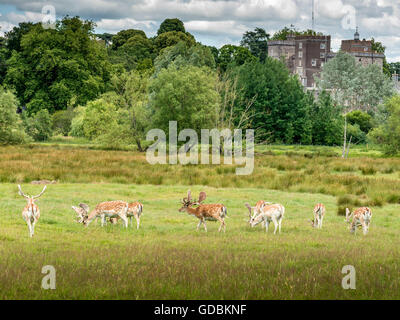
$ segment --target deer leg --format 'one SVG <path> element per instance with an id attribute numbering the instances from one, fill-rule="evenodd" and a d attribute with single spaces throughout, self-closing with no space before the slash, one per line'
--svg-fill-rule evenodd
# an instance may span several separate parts
<path id="1" fill-rule="evenodd" d="M 202 223 L 202 222 L 201 218 L 197 226 L 197 231 L 198 231 Z"/>
<path id="2" fill-rule="evenodd" d="M 136 217 L 137 225 L 137 229 L 139 229 L 140 225 L 140 216 L 138 216 Z"/>
<path id="3" fill-rule="evenodd" d="M 320 229 L 322 229 L 323 220 L 323 216 L 321 216 L 320 221 Z"/>
<path id="4" fill-rule="evenodd" d="M 207 229 L 205 220 L 203 218 L 203 223 L 205 231 L 206 233 L 207 231 Z"/>
<path id="5" fill-rule="evenodd" d="M 279 228 L 279 235 L 281 233 L 281 229 L 282 215 L 278 222 Z"/>
<path id="6" fill-rule="evenodd" d="M 274 224 L 275 230 L 274 228 L 274 233 L 275 235 L 278 227 L 278 223 L 276 218 L 274 217 L 273 216 L 272 220 Z"/>
<path id="7" fill-rule="evenodd" d="M 268 219 L 266 220 L 265 221 L 265 227 L 267 234 L 268 232 L 269 227 L 269 223 L 270 223 Z"/>
<path id="8" fill-rule="evenodd" d="M 128 228 L 128 218 L 124 215 L 119 215 L 120 217 L 123 221 L 126 228 Z"/>
<path id="9" fill-rule="evenodd" d="M 32 237 L 32 228 L 30 219 L 26 219 L 26 222 L 28 226 L 29 232 L 29 236 Z"/>
<path id="10" fill-rule="evenodd" d="M 105 216 L 103 213 L 101 216 L 101 226 L 103 227 L 105 223 Z"/>
<path id="11" fill-rule="evenodd" d="M 131 227 L 133 227 L 132 216 L 129 217 Z"/>
<path id="12" fill-rule="evenodd" d="M 219 233 L 224 226 L 226 224 L 224 222 L 224 218 L 223 220 L 220 216 L 218 219 L 221 223 L 219 228 L 218 231 Z M 224 231 L 225 233 L 225 230 Z"/>

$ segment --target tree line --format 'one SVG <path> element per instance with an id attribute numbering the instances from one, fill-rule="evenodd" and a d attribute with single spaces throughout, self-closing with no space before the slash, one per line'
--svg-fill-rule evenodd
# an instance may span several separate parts
<path id="1" fill-rule="evenodd" d="M 351 143 L 379 142 L 391 147 L 385 148 L 389 154 L 397 151 L 386 131 L 397 122 L 398 97 L 386 100 L 394 94 L 390 79 L 385 73 L 378 72 L 375 65 L 364 67 L 356 64 L 353 57 L 341 52 L 326 64 L 318 81 L 319 95 L 305 91 L 296 75 L 292 75 L 283 62 L 268 57 L 268 40 L 273 39 L 285 39 L 290 32 L 297 34 L 317 34 L 311 30 L 301 31 L 286 27 L 271 36 L 261 28 L 245 32 L 239 45 L 227 44 L 218 49 L 198 42 L 179 19 L 167 19 L 162 22 L 155 36 L 149 38 L 144 31 L 135 29 L 123 30 L 114 35 L 95 33 L 95 24 L 91 21 L 67 16 L 57 22 L 55 29 L 44 29 L 40 23 L 23 22 L 0 38 L 0 143 L 5 144 L 44 141 L 55 135 L 82 137 L 106 147 L 117 148 L 133 144 L 140 152 L 146 149 L 145 134 L 151 128 L 167 129 L 169 120 L 178 121 L 178 130 L 189 128 L 195 129 L 228 128 L 255 129 L 256 143 L 339 145 L 351 139 Z M 388 67 L 397 70 L 397 63 Z"/>

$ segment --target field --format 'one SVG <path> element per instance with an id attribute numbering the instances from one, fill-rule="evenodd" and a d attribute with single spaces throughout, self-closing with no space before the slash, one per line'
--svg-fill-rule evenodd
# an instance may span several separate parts
<path id="1" fill-rule="evenodd" d="M 254 174 L 250 176 L 236 177 L 233 165 L 210 166 L 152 166 L 146 163 L 144 155 L 128 151 L 93 150 L 84 145 L 56 144 L 19 147 L 2 147 L 0 161 L 0 284 L 0 299 L 400 299 L 399 259 L 400 197 L 400 158 L 384 159 L 377 150 L 356 149 L 351 159 L 338 159 L 339 148 L 284 147 L 276 146 L 257 150 Z M 141 228 L 123 228 L 121 223 L 102 228 L 93 222 L 87 229 L 77 223 L 71 206 L 84 201 L 92 207 L 99 202 L 116 199 L 140 201 L 145 205 Z M 218 223 L 208 222 L 208 232 L 196 231 L 197 219 L 179 211 L 179 201 L 190 187 L 194 195 L 203 190 L 208 194 L 207 203 L 221 202 L 228 207 L 227 232 L 217 233 Z M 259 199 L 282 203 L 286 208 L 281 235 L 266 234 L 260 226 L 253 228 L 248 227 L 245 202 L 255 203 Z M 25 193 L 39 193 L 42 187 L 28 182 L 40 179 L 57 180 L 58 184 L 52 184 L 38 202 L 42 213 L 33 239 L 28 238 L 28 228 L 20 215 L 26 200 L 17 195 L 16 183 L 21 183 Z M 369 204 L 373 211 L 372 224 L 368 236 L 350 234 L 340 207 Z M 312 206 L 322 201 L 328 209 L 322 230 L 311 229 Z M 57 273 L 57 290 L 41 290 L 43 265 L 53 265 Z M 344 265 L 353 265 L 356 270 L 356 290 L 344 290 L 341 285 L 344 275 L 341 271 Z"/>

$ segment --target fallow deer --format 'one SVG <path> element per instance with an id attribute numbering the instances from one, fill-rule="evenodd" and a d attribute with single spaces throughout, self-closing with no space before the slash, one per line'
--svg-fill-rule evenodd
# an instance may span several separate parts
<path id="1" fill-rule="evenodd" d="M 28 203 L 27 204 L 24 208 L 22 212 L 22 216 L 24 220 L 25 220 L 27 224 L 29 229 L 29 233 L 30 237 L 33 237 L 35 224 L 36 224 L 40 217 L 40 211 L 38 207 L 35 203 L 36 199 L 40 197 L 45 191 L 47 187 L 45 185 L 41 193 L 35 196 L 30 196 L 23 193 L 20 185 L 18 185 L 19 193 L 22 196 L 26 198 Z"/>
<path id="2" fill-rule="evenodd" d="M 256 215 L 261 213 L 261 210 L 264 205 L 268 205 L 273 203 L 269 202 L 268 202 L 264 200 L 259 200 L 254 207 L 252 207 L 247 203 L 245 203 L 245 205 L 249 210 L 249 219 L 248 221 L 249 223 L 253 215 Z M 264 227 L 264 221 L 262 221 L 262 227 Z"/>
<path id="3" fill-rule="evenodd" d="M 314 215 L 314 219 L 311 222 L 312 227 L 321 229 L 322 227 L 323 220 L 325 213 L 326 209 L 324 205 L 321 203 L 317 203 L 319 204 L 316 204 L 313 211 Z"/>
<path id="4" fill-rule="evenodd" d="M 369 230 L 369 226 L 372 218 L 372 212 L 370 208 L 366 207 L 361 207 L 354 210 L 352 214 L 348 208 L 346 208 L 346 220 L 344 220 L 350 224 L 350 232 L 355 234 L 356 228 L 361 226 L 363 230 L 363 234 L 365 235 L 367 234 Z"/>
<path id="5" fill-rule="evenodd" d="M 133 203 L 129 203 L 128 206 L 127 217 L 131 218 L 130 219 L 131 226 L 133 226 L 132 219 L 132 217 L 135 217 L 137 224 L 137 229 L 139 229 L 140 223 L 140 216 L 142 215 L 143 209 L 143 205 L 139 202 L 131 202 Z"/>
<path id="6" fill-rule="evenodd" d="M 274 235 L 279 227 L 279 234 L 281 231 L 281 223 L 284 215 L 285 209 L 281 204 L 265 204 L 261 206 L 261 212 L 259 213 L 254 212 L 250 219 L 249 224 L 253 227 L 260 223 L 264 221 L 265 223 L 266 232 L 268 232 L 269 224 L 272 220 L 275 226 Z M 252 214 L 250 205 L 248 207 L 250 215 Z"/>
<path id="7" fill-rule="evenodd" d="M 77 216 L 77 222 L 79 223 L 83 223 L 83 222 L 87 216 L 89 212 L 89 207 L 88 205 L 84 203 L 81 203 L 77 206 L 79 207 L 73 206 L 72 205 L 72 209 L 76 212 Z"/>
<path id="8" fill-rule="evenodd" d="M 227 215 L 227 209 L 224 205 L 220 204 L 202 204 L 201 202 L 206 199 L 206 192 L 200 192 L 198 201 L 192 201 L 191 194 L 190 190 L 189 190 L 186 198 L 183 198 L 182 202 L 182 206 L 179 210 L 179 212 L 187 211 L 187 213 L 196 217 L 200 220 L 197 226 L 198 231 L 202 223 L 207 233 L 206 220 L 211 221 L 220 221 L 220 226 L 218 230 L 220 232 L 222 228 L 225 233 L 226 225 L 224 220 Z M 198 208 L 192 208 L 193 205 L 198 205 Z"/>
<path id="9" fill-rule="evenodd" d="M 101 219 L 101 226 L 104 226 L 106 217 L 113 218 L 121 218 L 124 222 L 126 229 L 128 226 L 128 221 L 127 216 L 128 208 L 128 204 L 127 202 L 116 200 L 118 201 L 113 201 L 103 202 L 99 204 L 87 215 L 83 221 L 83 224 L 87 227 L 95 218 L 100 217 Z"/>

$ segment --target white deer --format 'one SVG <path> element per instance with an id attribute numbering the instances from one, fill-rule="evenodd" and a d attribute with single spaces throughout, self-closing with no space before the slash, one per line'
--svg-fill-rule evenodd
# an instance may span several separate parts
<path id="1" fill-rule="evenodd" d="M 30 196 L 23 193 L 20 185 L 18 185 L 19 193 L 22 196 L 26 198 L 28 203 L 27 204 L 24 208 L 22 212 L 22 216 L 24 220 L 25 220 L 27 224 L 29 229 L 29 233 L 30 237 L 33 237 L 35 224 L 36 224 L 40 217 L 40 213 L 39 208 L 34 202 L 45 192 L 47 186 L 45 186 L 40 194 L 35 196 Z"/>
<path id="2" fill-rule="evenodd" d="M 281 204 L 265 204 L 260 207 L 260 212 L 254 212 L 253 216 L 249 205 L 248 207 L 251 217 L 249 222 L 252 228 L 253 227 L 262 222 L 266 222 L 265 223 L 266 232 L 268 232 L 269 224 L 272 220 L 275 226 L 274 235 L 279 227 L 279 234 L 281 231 L 281 223 L 284 215 L 285 209 Z"/>
<path id="3" fill-rule="evenodd" d="M 362 227 L 364 236 L 368 233 L 370 224 L 372 217 L 372 212 L 370 208 L 366 207 L 360 207 L 353 211 L 353 213 L 350 213 L 350 209 L 346 208 L 346 222 L 350 223 L 350 231 L 351 233 L 355 233 L 357 227 L 363 226 Z"/>

